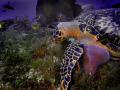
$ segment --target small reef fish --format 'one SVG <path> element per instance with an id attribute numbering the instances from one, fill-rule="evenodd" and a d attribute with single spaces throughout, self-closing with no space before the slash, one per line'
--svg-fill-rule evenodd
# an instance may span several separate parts
<path id="1" fill-rule="evenodd" d="M 13 10 L 15 9 L 13 7 L 9 5 L 10 1 L 8 3 L 8 5 L 2 5 L 2 7 Z"/>
<path id="2" fill-rule="evenodd" d="M 40 20 L 41 16 L 39 16 L 37 20 Z"/>
<path id="3" fill-rule="evenodd" d="M 38 29 L 39 28 L 39 24 L 33 24 L 33 29 Z"/>
<path id="4" fill-rule="evenodd" d="M 3 28 L 6 24 L 7 26 L 8 22 L 5 22 L 0 24 L 0 28 Z"/>
<path id="5" fill-rule="evenodd" d="M 96 42 L 101 42 L 108 41 L 110 39 L 106 38 L 104 38 L 99 40 Z"/>
<path id="6" fill-rule="evenodd" d="M 58 18 L 56 17 L 57 20 L 60 20 L 62 16 L 61 14 Z"/>
<path id="7" fill-rule="evenodd" d="M 0 28 L 2 28 L 2 25 L 0 23 Z"/>

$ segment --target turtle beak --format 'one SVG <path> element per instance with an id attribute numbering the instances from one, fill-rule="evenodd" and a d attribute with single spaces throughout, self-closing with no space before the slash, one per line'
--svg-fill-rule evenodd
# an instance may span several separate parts
<path id="1" fill-rule="evenodd" d="M 60 38 L 56 38 L 56 37 L 52 39 L 53 44 L 61 44 L 64 40 Z"/>
<path id="2" fill-rule="evenodd" d="M 58 35 L 59 31 L 57 31 L 53 33 L 52 42 L 54 44 L 58 44 L 57 41 L 58 41 L 57 37 L 58 39 Z"/>

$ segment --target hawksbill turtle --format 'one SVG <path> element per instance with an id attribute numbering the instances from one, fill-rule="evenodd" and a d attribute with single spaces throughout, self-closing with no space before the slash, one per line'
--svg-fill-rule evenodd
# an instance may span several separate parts
<path id="1" fill-rule="evenodd" d="M 55 44 L 59 44 L 63 42 L 66 38 L 74 37 L 76 40 L 69 44 L 65 51 L 64 56 L 62 61 L 60 70 L 61 74 L 61 87 L 63 90 L 67 90 L 69 83 L 71 80 L 71 76 L 72 70 L 74 67 L 77 61 L 80 59 L 81 55 L 83 55 L 83 67 L 85 71 L 92 75 L 94 75 L 97 68 L 100 64 L 103 64 L 107 62 L 110 58 L 111 57 L 115 57 L 120 58 L 120 9 L 119 9 L 113 8 L 115 9 L 103 9 L 91 11 L 81 14 L 83 15 L 78 16 L 78 20 L 77 21 L 67 22 L 62 22 L 57 25 L 55 33 L 53 35 L 53 41 Z"/>

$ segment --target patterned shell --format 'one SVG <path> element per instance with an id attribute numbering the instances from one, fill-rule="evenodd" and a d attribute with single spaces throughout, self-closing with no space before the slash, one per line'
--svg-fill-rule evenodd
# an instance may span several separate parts
<path id="1" fill-rule="evenodd" d="M 101 40 L 101 43 L 105 45 L 109 48 L 115 51 L 118 51 L 119 53 L 120 49 L 120 9 L 114 8 L 112 9 L 106 9 L 96 10 L 88 12 L 87 12 L 83 14 L 78 17 L 79 27 L 81 31 L 85 32 L 85 31 L 90 33 L 91 34 L 96 35 L 96 36 L 98 39 L 98 41 Z"/>

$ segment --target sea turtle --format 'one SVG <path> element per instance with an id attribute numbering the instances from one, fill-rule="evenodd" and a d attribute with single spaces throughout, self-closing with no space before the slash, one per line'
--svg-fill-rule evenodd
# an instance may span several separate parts
<path id="1" fill-rule="evenodd" d="M 104 9 L 96 10 L 84 13 L 82 15 L 78 16 L 78 20 L 76 21 L 66 22 L 62 22 L 57 25 L 55 33 L 53 35 L 53 42 L 58 44 L 62 42 L 67 38 L 73 37 L 77 40 L 74 41 L 67 47 L 62 61 L 60 70 L 61 74 L 61 87 L 63 90 L 67 90 L 69 83 L 71 80 L 71 73 L 76 63 L 83 54 L 83 67 L 85 71 L 92 75 L 94 75 L 97 68 L 100 64 L 103 64 L 107 62 L 110 58 L 111 57 L 115 57 L 120 58 L 120 9 L 113 8 L 115 9 Z"/>

